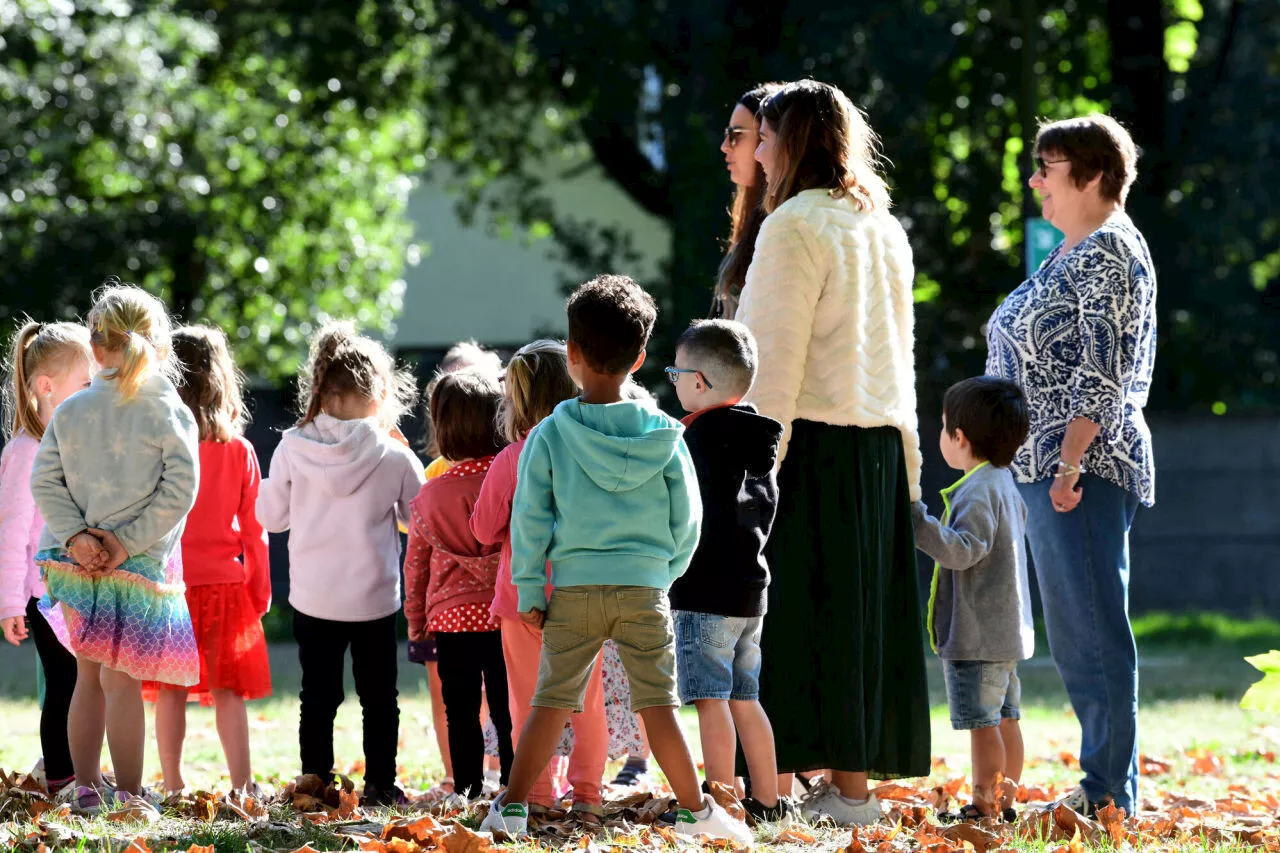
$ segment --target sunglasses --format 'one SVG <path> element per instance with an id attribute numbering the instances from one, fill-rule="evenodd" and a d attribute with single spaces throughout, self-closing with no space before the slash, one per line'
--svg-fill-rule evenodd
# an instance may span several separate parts
<path id="1" fill-rule="evenodd" d="M 746 134 L 755 132 L 752 128 L 731 126 L 724 129 L 724 138 L 731 150 L 736 147 L 741 137 Z"/>
<path id="2" fill-rule="evenodd" d="M 1070 162 L 1068 159 L 1046 160 L 1039 156 L 1035 156 L 1034 159 L 1036 170 L 1042 179 L 1047 177 L 1048 166 L 1054 164 Z"/>
<path id="3" fill-rule="evenodd" d="M 680 374 L 694 374 L 698 376 L 709 390 L 713 390 L 713 386 L 701 371 L 694 369 L 685 369 L 672 366 L 667 366 L 664 370 L 672 384 L 677 384 Z"/>

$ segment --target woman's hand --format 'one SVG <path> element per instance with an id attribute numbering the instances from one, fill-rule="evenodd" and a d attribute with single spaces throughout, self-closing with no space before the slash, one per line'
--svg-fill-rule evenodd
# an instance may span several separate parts
<path id="1" fill-rule="evenodd" d="M 1076 508 L 1082 499 L 1083 490 L 1079 485 L 1080 472 L 1076 469 L 1073 473 L 1057 475 L 1050 489 L 1049 498 L 1055 510 L 1063 513 L 1070 512 Z"/>
<path id="2" fill-rule="evenodd" d="M 28 633 L 24 616 L 14 616 L 0 620 L 0 627 L 3 631 L 4 636 L 7 641 L 16 646 L 20 644 L 22 640 L 27 639 Z"/>

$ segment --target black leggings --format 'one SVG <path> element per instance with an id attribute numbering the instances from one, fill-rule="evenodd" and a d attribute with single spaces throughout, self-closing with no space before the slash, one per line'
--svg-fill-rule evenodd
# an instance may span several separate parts
<path id="1" fill-rule="evenodd" d="M 438 669 L 448 725 L 448 738 L 455 789 L 459 793 L 473 797 L 479 796 L 482 790 L 485 752 L 483 731 L 479 720 L 482 682 L 487 698 L 489 713 L 497 731 L 502 786 L 507 784 L 513 757 L 507 678 L 500 631 L 435 633 L 439 656 Z"/>
<path id="2" fill-rule="evenodd" d="M 40 735 L 47 779 L 54 783 L 74 776 L 68 741 L 68 713 L 77 678 L 77 666 L 75 658 L 59 641 L 43 615 L 38 610 L 38 599 L 33 597 L 27 603 L 26 618 L 28 629 L 34 640 L 45 680 L 45 697 L 40 720 Z"/>

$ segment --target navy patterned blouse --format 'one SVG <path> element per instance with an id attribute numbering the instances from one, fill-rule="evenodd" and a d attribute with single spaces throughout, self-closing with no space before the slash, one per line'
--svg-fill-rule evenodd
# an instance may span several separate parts
<path id="1" fill-rule="evenodd" d="M 1011 467 L 1019 482 L 1034 482 L 1054 475 L 1067 425 L 1079 416 L 1099 424 L 1102 430 L 1083 455 L 1082 468 L 1135 494 L 1145 506 L 1154 504 L 1154 469 L 1150 433 L 1141 411 L 1147 401 L 1156 352 L 1156 276 L 1146 241 L 1126 213 L 1119 212 L 1069 252 L 1060 244 L 1029 279 L 1006 298 L 989 319 L 987 373 L 1014 381 L 1022 387 L 1028 399 L 1031 428 Z"/>

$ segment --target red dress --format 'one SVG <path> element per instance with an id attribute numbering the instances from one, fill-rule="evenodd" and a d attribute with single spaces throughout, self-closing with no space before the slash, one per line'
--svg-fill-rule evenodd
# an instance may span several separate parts
<path id="1" fill-rule="evenodd" d="M 271 696 L 270 668 L 261 618 L 270 607 L 271 591 L 266 533 L 256 519 L 255 508 L 261 474 L 255 451 L 248 441 L 239 436 L 227 442 L 205 441 L 200 442 L 200 485 L 194 507 L 188 515 L 181 543 L 186 594 L 200 659 L 200 681 L 188 693 L 189 700 L 212 705 L 211 690 L 226 689 L 247 700 Z M 153 702 L 163 684 L 143 682 L 143 696 Z"/>

